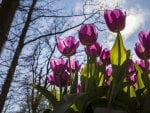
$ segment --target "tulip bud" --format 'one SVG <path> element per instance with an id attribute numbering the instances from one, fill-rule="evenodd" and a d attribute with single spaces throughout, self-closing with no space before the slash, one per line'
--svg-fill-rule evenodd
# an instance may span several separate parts
<path id="1" fill-rule="evenodd" d="M 75 72 L 80 70 L 81 65 L 79 65 L 79 61 L 74 59 L 75 60 L 71 60 L 71 70 L 74 74 Z M 68 60 L 67 62 L 67 69 L 69 72 L 70 69 L 70 65 Z"/>
<path id="2" fill-rule="evenodd" d="M 47 78 L 48 82 L 52 85 L 55 85 L 55 81 L 54 76 L 50 75 L 48 75 Z"/>
<path id="3" fill-rule="evenodd" d="M 88 56 L 92 57 L 96 57 L 100 56 L 102 50 L 102 46 L 97 43 L 95 43 L 89 46 L 86 46 L 85 51 Z"/>
<path id="4" fill-rule="evenodd" d="M 97 39 L 98 35 L 97 31 L 96 33 L 96 29 L 94 25 L 95 24 L 83 24 L 78 32 L 80 42 L 84 45 L 91 45 L 95 43 Z"/>
<path id="5" fill-rule="evenodd" d="M 139 34 L 139 38 L 140 42 L 145 49 L 150 49 L 150 31 L 141 31 Z"/>
<path id="6" fill-rule="evenodd" d="M 106 48 L 104 49 L 103 49 L 101 54 L 100 57 L 101 61 L 105 63 L 110 63 L 110 50 Z"/>
<path id="7" fill-rule="evenodd" d="M 50 62 L 51 69 L 52 69 L 54 73 L 58 74 L 58 75 L 63 73 L 65 71 L 66 67 L 67 66 L 65 61 L 62 59 L 54 59 L 56 60 L 51 59 Z"/>
<path id="8" fill-rule="evenodd" d="M 126 13 L 124 13 L 119 9 L 116 9 L 112 10 L 105 10 L 104 13 L 104 18 L 108 27 L 110 31 L 114 32 L 118 32 L 123 30 L 125 26 L 126 17 Z"/>
<path id="9" fill-rule="evenodd" d="M 135 45 L 135 49 L 134 47 L 136 53 L 139 58 L 144 60 L 145 59 L 149 59 L 150 57 L 150 50 L 149 49 L 145 49 L 142 45 L 142 44 L 137 42 Z"/>
<path id="10" fill-rule="evenodd" d="M 78 95 L 81 91 L 81 84 L 78 84 L 77 87 L 77 93 Z"/>
<path id="11" fill-rule="evenodd" d="M 67 72 L 66 71 L 62 73 L 63 74 L 58 75 L 54 73 L 52 75 L 48 75 L 47 78 L 48 82 L 52 85 L 55 85 L 59 87 L 63 87 L 67 85 L 68 84 L 70 84 L 70 78 Z"/>
<path id="12" fill-rule="evenodd" d="M 135 72 L 134 64 L 132 60 L 130 59 L 129 58 L 128 65 L 128 73 L 131 73 Z"/>
<path id="13" fill-rule="evenodd" d="M 79 41 L 76 41 L 74 37 L 70 36 L 69 36 L 67 37 L 66 37 L 64 41 L 58 38 L 57 41 L 57 47 L 60 52 L 61 53 L 65 56 L 69 57 L 70 56 L 74 55 L 75 54 L 77 49 L 79 45 Z"/>

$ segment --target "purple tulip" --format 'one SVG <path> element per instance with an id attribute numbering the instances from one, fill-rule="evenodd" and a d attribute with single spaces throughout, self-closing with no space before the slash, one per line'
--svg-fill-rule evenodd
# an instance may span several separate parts
<path id="1" fill-rule="evenodd" d="M 105 84 L 106 86 L 110 86 L 110 78 L 112 74 L 112 67 L 108 66 L 106 66 L 106 70 L 105 75 L 106 75 Z"/>
<path id="2" fill-rule="evenodd" d="M 79 63 L 79 61 L 74 59 L 75 60 L 71 60 L 71 69 L 74 74 L 75 72 L 80 70 L 81 66 Z M 67 69 L 69 72 L 70 69 L 70 65 L 68 60 L 67 62 Z"/>
<path id="3" fill-rule="evenodd" d="M 108 66 L 106 66 L 106 77 L 108 77 L 109 78 L 112 74 L 112 67 Z"/>
<path id="4" fill-rule="evenodd" d="M 105 79 L 105 84 L 106 86 L 110 86 L 110 82 L 111 83 L 109 79 Z"/>
<path id="5" fill-rule="evenodd" d="M 110 61 L 110 50 L 106 48 L 104 49 L 103 49 L 101 54 L 100 57 L 100 58 L 102 62 L 106 62 L 109 63 Z"/>
<path id="6" fill-rule="evenodd" d="M 145 68 L 145 61 L 143 60 L 139 60 L 141 61 L 136 61 L 136 64 L 140 66 L 142 70 L 145 70 L 146 66 Z M 148 70 L 150 70 L 150 61 L 149 60 L 147 61 L 148 65 Z"/>
<path id="7" fill-rule="evenodd" d="M 128 73 L 134 73 L 135 72 L 134 63 L 131 59 L 129 59 L 128 64 Z"/>
<path id="8" fill-rule="evenodd" d="M 54 73 L 58 74 L 58 75 L 63 73 L 65 70 L 67 65 L 66 61 L 65 61 L 62 59 L 54 59 L 56 60 L 51 59 L 50 62 L 51 69 L 52 69 Z"/>
<path id="9" fill-rule="evenodd" d="M 145 49 L 142 45 L 142 44 L 137 42 L 135 45 L 135 48 L 134 48 L 137 55 L 140 59 L 149 59 L 150 57 L 150 50 L 149 49 Z"/>
<path id="10" fill-rule="evenodd" d="M 124 29 L 125 25 L 126 21 L 125 23 L 126 19 L 126 13 L 124 13 L 119 9 L 116 9 L 112 10 L 105 10 L 104 13 L 104 18 L 108 27 L 110 31 L 114 32 L 118 32 Z"/>
<path id="11" fill-rule="evenodd" d="M 129 77 L 131 85 L 135 88 L 136 86 L 136 73 L 133 73 L 130 77 L 130 79 Z"/>
<path id="12" fill-rule="evenodd" d="M 91 45 L 95 43 L 97 39 L 98 35 L 97 31 L 96 33 L 96 29 L 94 25 L 95 24 L 83 24 L 78 32 L 80 42 L 84 45 Z"/>
<path id="13" fill-rule="evenodd" d="M 139 34 L 139 38 L 140 42 L 142 45 L 146 50 L 149 49 L 150 49 L 150 31 L 141 31 Z"/>
<path id="14" fill-rule="evenodd" d="M 74 55 L 75 54 L 77 49 L 79 45 L 79 41 L 76 41 L 74 37 L 70 36 L 69 36 L 64 39 L 66 40 L 62 40 L 58 38 L 57 41 L 57 47 L 58 49 L 63 55 L 68 57 Z"/>
<path id="15" fill-rule="evenodd" d="M 48 82 L 52 85 L 55 85 L 55 81 L 54 76 L 50 75 L 48 75 L 47 78 Z"/>
<path id="16" fill-rule="evenodd" d="M 93 44 L 89 46 L 86 46 L 85 51 L 88 56 L 92 57 L 96 57 L 100 56 L 102 50 L 102 46 L 96 42 L 96 43 Z"/>
<path id="17" fill-rule="evenodd" d="M 68 84 L 69 86 L 70 82 L 70 78 L 67 72 L 65 71 L 66 72 L 61 73 L 63 74 L 57 75 L 53 73 L 52 75 L 47 76 L 48 81 L 51 85 L 55 85 L 59 87 L 61 86 L 62 87 L 66 86 Z"/>
<path id="18" fill-rule="evenodd" d="M 136 71 L 134 65 L 134 63 L 132 59 L 129 59 L 127 67 L 127 72 L 128 70 L 127 74 L 126 78 L 127 76 L 127 80 L 129 80 L 129 83 L 134 87 L 136 87 Z"/>
<path id="19" fill-rule="evenodd" d="M 145 64 L 144 60 L 142 60 L 138 61 L 140 60 L 136 60 L 136 64 L 141 67 L 142 70 L 146 69 L 145 68 Z"/>
<path id="20" fill-rule="evenodd" d="M 78 84 L 77 87 L 77 93 L 78 95 L 81 91 L 81 84 Z"/>

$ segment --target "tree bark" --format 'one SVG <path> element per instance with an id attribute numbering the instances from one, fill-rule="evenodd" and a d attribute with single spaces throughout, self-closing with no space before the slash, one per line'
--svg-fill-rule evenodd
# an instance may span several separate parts
<path id="1" fill-rule="evenodd" d="M 15 53 L 9 69 L 7 75 L 7 76 L 4 83 L 2 87 L 2 90 L 0 96 L 0 113 L 2 113 L 3 107 L 4 109 L 5 102 L 7 98 L 8 93 L 11 86 L 11 84 L 13 80 L 13 76 L 15 72 L 17 64 L 18 64 L 19 57 L 24 46 L 24 42 L 26 35 L 27 32 L 30 24 L 33 11 L 35 5 L 37 0 L 33 0 L 32 4 L 28 13 L 27 19 L 21 34 L 19 40 L 16 51 Z"/>
<path id="2" fill-rule="evenodd" d="M 19 5 L 19 1 L 21 0 L 2 0 L 2 2 L 0 8 L 0 54 L 1 52 L 3 47 L 7 39 L 8 35 L 11 25 L 12 22 L 17 9 Z"/>

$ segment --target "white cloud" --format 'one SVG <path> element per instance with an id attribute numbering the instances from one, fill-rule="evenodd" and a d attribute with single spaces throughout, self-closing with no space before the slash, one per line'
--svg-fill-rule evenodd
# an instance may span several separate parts
<path id="1" fill-rule="evenodd" d="M 124 30 L 123 29 L 122 33 L 124 40 L 128 39 L 130 37 L 136 32 L 137 32 L 138 29 L 140 29 L 140 27 L 144 26 L 145 22 L 145 17 L 146 19 L 145 15 L 150 13 L 146 13 L 145 9 L 140 8 L 139 4 L 138 6 L 137 4 L 136 7 L 134 7 L 127 9 L 126 8 L 127 2 L 128 4 L 127 0 L 112 0 L 114 1 L 110 0 L 92 0 L 92 2 L 91 3 L 95 5 L 88 5 L 85 7 L 85 11 L 86 13 L 90 13 L 95 10 L 100 9 L 104 10 L 106 8 L 111 8 L 109 9 L 116 7 L 114 6 L 119 6 L 124 11 L 126 11 L 127 15 L 126 22 L 126 26 Z M 106 39 L 105 42 L 106 43 L 105 46 L 111 48 L 116 36 L 117 35 L 109 32 L 109 36 L 108 34 Z M 75 5 L 74 10 L 76 14 L 80 14 L 82 11 L 82 9 L 83 3 L 77 2 Z M 81 22 L 84 18 L 80 17 L 76 18 L 72 18 L 71 20 L 73 24 Z M 75 33 L 77 29 L 76 30 L 72 30 L 68 32 L 72 34 L 74 34 Z"/>
<path id="2" fill-rule="evenodd" d="M 142 11 L 142 9 L 133 8 L 128 10 L 127 11 L 126 26 L 124 30 L 122 32 L 123 38 L 124 36 L 126 40 L 127 39 L 137 31 L 140 27 L 144 25 L 145 21 L 145 14 L 143 12 L 145 11 Z"/>

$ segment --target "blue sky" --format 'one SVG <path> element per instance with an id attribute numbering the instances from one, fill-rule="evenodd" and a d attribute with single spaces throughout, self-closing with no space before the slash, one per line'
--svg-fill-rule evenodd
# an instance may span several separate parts
<path id="1" fill-rule="evenodd" d="M 127 49 L 131 49 L 132 50 L 132 54 L 136 54 L 134 52 L 134 46 L 135 44 L 138 40 L 138 32 L 142 30 L 149 30 L 150 24 L 150 16 L 149 11 L 150 13 L 150 6 L 149 8 L 150 2 L 150 0 L 93 0 L 92 4 L 93 2 L 98 3 L 100 2 L 108 6 L 108 7 L 113 9 L 117 4 L 119 4 L 118 6 L 124 11 L 126 11 L 127 15 L 126 23 L 126 27 L 125 28 L 123 32 L 122 30 L 122 33 L 124 40 L 125 45 Z M 71 10 L 75 12 L 76 13 L 80 13 L 80 12 L 82 5 L 83 0 L 63 0 L 61 5 L 59 6 L 63 7 L 62 6 L 66 8 L 69 12 Z M 105 39 L 107 40 L 105 44 L 105 46 L 111 48 L 112 45 L 114 41 L 115 37 L 116 34 L 112 34 L 112 33 L 108 31 L 108 34 L 111 34 Z M 93 10 L 93 9 L 100 8 L 97 6 L 93 7 L 89 7 L 87 8 L 87 12 L 89 12 Z M 73 31 L 67 32 L 67 33 L 63 35 L 73 35 L 76 30 Z M 81 21 L 79 20 L 83 18 L 78 18 L 77 20 L 76 18 L 74 23 Z M 99 41 L 104 40 L 100 38 Z M 133 58 L 137 56 L 135 55 L 134 55 Z"/>

